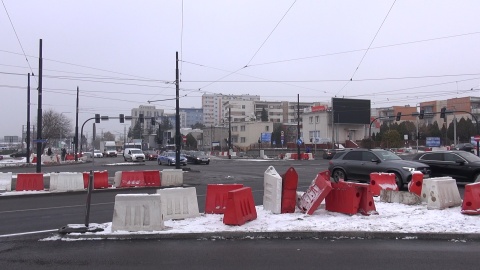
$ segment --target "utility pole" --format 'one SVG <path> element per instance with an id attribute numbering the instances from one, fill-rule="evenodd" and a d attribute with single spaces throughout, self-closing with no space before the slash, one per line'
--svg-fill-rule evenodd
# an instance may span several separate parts
<path id="1" fill-rule="evenodd" d="M 301 160 L 300 147 L 300 116 L 299 99 L 299 94 L 297 94 L 297 152 L 298 160 Z"/>
<path id="2" fill-rule="evenodd" d="M 77 85 L 76 102 L 76 121 L 75 130 L 74 149 L 74 156 L 76 163 L 78 160 L 78 154 L 77 156 L 78 150 L 78 142 L 79 144 L 78 130 L 79 104 L 79 88 Z"/>
<path id="3" fill-rule="evenodd" d="M 38 103 L 37 124 L 37 153 L 36 172 L 39 173 L 41 172 L 41 167 L 42 145 L 42 72 L 43 74 L 42 68 L 43 70 L 42 63 L 42 39 L 40 39 L 39 44 L 39 67 L 38 88 Z"/>
<path id="4" fill-rule="evenodd" d="M 179 79 L 178 56 L 178 52 L 176 52 L 176 104 L 176 113 L 175 118 L 176 116 L 176 122 L 175 126 L 176 128 L 175 135 L 176 155 L 176 161 L 175 163 L 176 169 L 180 169 L 180 144 L 181 140 L 180 127 L 179 104 Z"/>
<path id="5" fill-rule="evenodd" d="M 26 141 L 26 162 L 27 164 L 30 163 L 30 73 L 28 73 L 28 77 L 27 96 L 27 122 Z"/>
<path id="6" fill-rule="evenodd" d="M 229 129 L 228 133 L 229 137 L 228 146 L 228 158 L 231 159 L 232 144 L 231 127 L 231 105 L 229 102 Z"/>

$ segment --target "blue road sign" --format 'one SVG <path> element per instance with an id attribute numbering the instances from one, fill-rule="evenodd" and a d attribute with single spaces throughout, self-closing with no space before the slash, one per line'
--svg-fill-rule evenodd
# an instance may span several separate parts
<path id="1" fill-rule="evenodd" d="M 34 139 L 33 142 L 36 143 L 45 143 L 49 140 L 45 139 Z"/>

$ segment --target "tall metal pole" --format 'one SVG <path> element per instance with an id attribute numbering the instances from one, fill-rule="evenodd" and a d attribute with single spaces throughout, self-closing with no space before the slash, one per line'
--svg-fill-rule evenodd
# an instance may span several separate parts
<path id="1" fill-rule="evenodd" d="M 297 94 L 297 156 L 298 160 L 301 160 L 300 147 L 300 116 L 299 99 L 299 94 Z"/>
<path id="2" fill-rule="evenodd" d="M 231 159 L 232 144 L 231 127 L 231 105 L 229 102 L 229 129 L 228 133 L 229 137 L 228 142 L 228 158 Z"/>
<path id="3" fill-rule="evenodd" d="M 27 122 L 26 141 L 26 162 L 27 164 L 30 163 L 30 73 L 28 73 L 28 77 L 27 96 Z"/>
<path id="4" fill-rule="evenodd" d="M 78 161 L 78 154 L 77 156 L 78 150 L 78 144 L 79 142 L 78 133 L 79 107 L 79 88 L 77 85 L 76 106 L 76 117 L 75 134 L 75 138 L 74 153 L 75 161 Z"/>
<path id="5" fill-rule="evenodd" d="M 176 120 L 176 130 L 175 134 L 176 154 L 176 159 L 175 166 L 176 164 L 176 169 L 180 169 L 180 143 L 181 137 L 180 130 L 180 126 L 179 105 L 179 78 L 178 57 L 178 52 L 176 52 L 176 116 L 175 114 Z"/>
<path id="6" fill-rule="evenodd" d="M 38 87 L 38 102 L 37 123 L 37 153 L 36 172 L 39 173 L 41 172 L 41 167 L 42 145 L 42 140 L 41 142 L 42 136 L 42 72 L 42 39 L 40 39 L 39 48 L 39 66 Z"/>

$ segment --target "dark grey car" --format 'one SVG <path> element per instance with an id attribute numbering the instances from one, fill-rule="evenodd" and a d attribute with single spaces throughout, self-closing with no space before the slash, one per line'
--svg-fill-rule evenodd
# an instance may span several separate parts
<path id="1" fill-rule="evenodd" d="M 460 182 L 480 182 L 480 158 L 471 153 L 459 150 L 454 150 L 452 151 L 439 151 L 420 153 L 414 156 L 413 160 L 429 165 L 431 169 L 431 176 L 434 177 L 450 176 Z"/>
<path id="2" fill-rule="evenodd" d="M 352 150 L 348 150 L 343 153 L 338 153 L 333 159 L 329 161 L 329 170 L 335 182 L 340 180 L 338 179 L 351 180 L 355 180 L 369 182 L 370 178 L 370 173 L 377 172 L 381 172 L 394 173 L 396 178 L 397 185 L 402 188 L 404 184 L 408 183 L 411 179 L 413 171 L 419 171 L 423 173 L 425 178 L 430 176 L 430 169 L 428 165 L 413 161 L 404 160 L 390 151 L 379 149 L 354 149 Z"/>

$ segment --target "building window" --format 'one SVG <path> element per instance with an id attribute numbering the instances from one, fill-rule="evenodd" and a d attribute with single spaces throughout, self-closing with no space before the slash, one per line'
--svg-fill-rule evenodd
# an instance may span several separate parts
<path id="1" fill-rule="evenodd" d="M 315 116 L 315 123 L 319 123 L 319 116 Z"/>
<path id="2" fill-rule="evenodd" d="M 232 132 L 237 132 L 238 130 L 237 126 L 233 126 L 232 128 Z"/>
<path id="3" fill-rule="evenodd" d="M 240 131 L 245 131 L 245 126 L 240 126 Z"/>
<path id="4" fill-rule="evenodd" d="M 269 131 L 269 126 L 265 126 L 265 131 Z"/>
<path id="5" fill-rule="evenodd" d="M 240 137 L 240 141 L 241 143 L 245 143 L 246 142 L 246 138 L 244 137 Z"/>
<path id="6" fill-rule="evenodd" d="M 313 122 L 313 116 L 310 116 L 309 119 L 309 123 L 312 124 Z"/>

